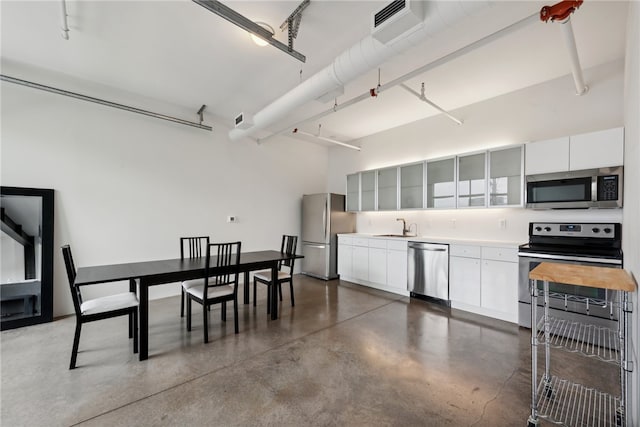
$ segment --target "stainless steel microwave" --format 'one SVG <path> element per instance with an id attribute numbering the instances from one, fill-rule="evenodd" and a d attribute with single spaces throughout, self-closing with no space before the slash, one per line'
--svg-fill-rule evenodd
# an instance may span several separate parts
<path id="1" fill-rule="evenodd" d="M 526 207 L 537 209 L 568 209 L 601 208 L 621 208 L 623 191 L 623 166 L 616 167 L 533 175 L 526 175 Z"/>

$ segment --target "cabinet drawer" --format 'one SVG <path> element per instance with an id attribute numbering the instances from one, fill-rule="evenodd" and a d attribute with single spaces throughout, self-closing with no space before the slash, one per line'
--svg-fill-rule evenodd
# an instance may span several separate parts
<path id="1" fill-rule="evenodd" d="M 511 262 L 518 262 L 517 248 L 491 247 L 482 247 L 482 256 L 483 260 L 493 260 Z"/>
<path id="2" fill-rule="evenodd" d="M 450 247 L 450 256 L 456 256 L 474 258 L 480 258 L 481 254 L 481 246 L 451 244 Z"/>
<path id="3" fill-rule="evenodd" d="M 356 246 L 363 246 L 368 247 L 369 243 L 369 239 L 365 238 L 355 237 L 353 239 L 353 245 Z"/>
<path id="4" fill-rule="evenodd" d="M 374 248 L 386 249 L 387 247 L 387 241 L 383 239 L 369 239 L 368 244 L 369 247 Z"/>
<path id="5" fill-rule="evenodd" d="M 408 243 L 406 240 L 396 239 L 392 239 L 394 240 L 387 240 L 387 249 L 392 250 L 405 251 L 406 253 Z"/>
<path id="6" fill-rule="evenodd" d="M 338 243 L 341 245 L 353 245 L 353 239 L 352 237 L 338 236 Z"/>

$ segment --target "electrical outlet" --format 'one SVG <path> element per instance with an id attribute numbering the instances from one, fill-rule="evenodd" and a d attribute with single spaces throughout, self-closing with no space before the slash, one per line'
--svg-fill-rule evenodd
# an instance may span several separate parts
<path id="1" fill-rule="evenodd" d="M 507 222 L 505 218 L 499 220 L 499 228 L 502 229 L 506 229 L 507 227 Z"/>
<path id="2" fill-rule="evenodd" d="M 227 216 L 227 222 L 230 223 L 234 223 L 238 221 L 238 218 L 235 216 Z"/>

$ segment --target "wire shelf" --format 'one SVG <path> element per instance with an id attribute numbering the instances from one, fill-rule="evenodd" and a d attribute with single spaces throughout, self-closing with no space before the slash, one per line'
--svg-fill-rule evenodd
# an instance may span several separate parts
<path id="1" fill-rule="evenodd" d="M 543 378 L 540 382 L 537 390 L 538 412 L 539 417 L 556 424 L 568 426 L 586 426 L 595 427 L 618 426 L 624 425 L 624 415 L 620 409 L 621 402 L 619 398 L 567 380 L 556 377 L 552 377 L 548 383 Z"/>
<path id="2" fill-rule="evenodd" d="M 605 362 L 619 364 L 621 363 L 620 349 L 620 338 L 617 331 L 604 327 L 561 319 L 549 317 L 549 344 L 553 347 L 595 358 Z M 538 342 L 545 343 L 544 324 L 544 317 L 538 322 L 537 335 Z"/>
<path id="3" fill-rule="evenodd" d="M 550 298 L 563 300 L 566 304 L 570 302 L 574 302 L 597 306 L 604 308 L 613 306 L 617 305 L 617 301 L 609 299 L 600 299 L 571 294 L 561 293 L 550 291 L 549 296 Z"/>

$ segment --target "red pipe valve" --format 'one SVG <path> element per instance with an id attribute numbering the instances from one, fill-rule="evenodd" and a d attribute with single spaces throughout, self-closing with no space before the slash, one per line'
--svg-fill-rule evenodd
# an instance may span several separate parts
<path id="1" fill-rule="evenodd" d="M 541 9 L 540 14 L 540 19 L 545 22 L 549 20 L 554 21 L 562 21 L 569 17 L 572 13 L 582 5 L 583 0 L 564 0 L 552 6 L 545 6 Z"/>

